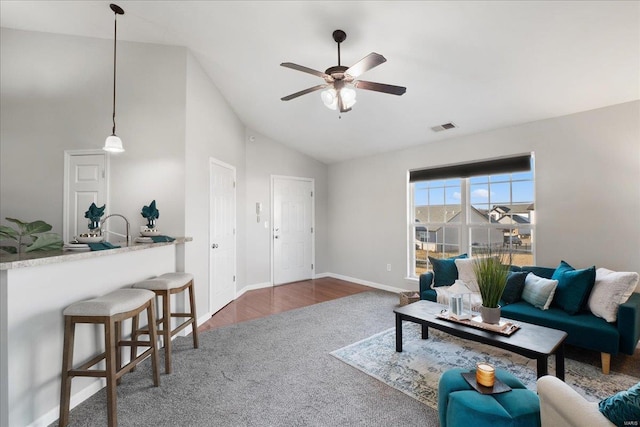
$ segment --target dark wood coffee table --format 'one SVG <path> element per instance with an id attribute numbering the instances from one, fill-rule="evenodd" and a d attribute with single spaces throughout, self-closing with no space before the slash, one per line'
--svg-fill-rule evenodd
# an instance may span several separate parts
<path id="1" fill-rule="evenodd" d="M 555 353 L 556 367 L 556 376 L 564 381 L 565 372 L 564 361 L 564 341 L 567 336 L 567 332 L 541 326 L 518 321 L 521 328 L 511 335 L 507 336 L 435 317 L 443 311 L 444 305 L 428 301 L 422 300 L 396 309 L 396 352 L 402 352 L 402 321 L 408 321 L 422 325 L 422 339 L 428 339 L 428 328 L 431 327 L 455 336 L 472 341 L 478 342 L 517 353 L 528 358 L 537 360 L 537 374 L 538 378 L 548 373 L 548 357 Z"/>

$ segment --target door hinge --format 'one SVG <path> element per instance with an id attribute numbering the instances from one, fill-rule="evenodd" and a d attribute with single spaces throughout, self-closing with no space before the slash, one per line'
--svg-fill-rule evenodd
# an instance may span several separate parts
<path id="1" fill-rule="evenodd" d="M 234 227 L 233 231 L 233 235 L 237 234 L 236 233 L 236 229 Z"/>
<path id="2" fill-rule="evenodd" d="M 233 188 L 236 188 L 236 183 L 234 180 L 233 184 Z"/>
<path id="3" fill-rule="evenodd" d="M 313 191 L 311 191 L 311 197 L 313 197 Z"/>
<path id="4" fill-rule="evenodd" d="M 102 171 L 102 178 L 105 178 L 106 174 L 104 168 Z"/>
<path id="5" fill-rule="evenodd" d="M 234 283 L 236 281 L 236 277 L 234 274 L 233 279 Z"/>
<path id="6" fill-rule="evenodd" d="M 311 264 L 311 268 L 313 271 L 314 265 L 314 264 Z"/>
<path id="7" fill-rule="evenodd" d="M 314 231 L 313 227 L 311 227 L 311 233 L 315 232 Z"/>

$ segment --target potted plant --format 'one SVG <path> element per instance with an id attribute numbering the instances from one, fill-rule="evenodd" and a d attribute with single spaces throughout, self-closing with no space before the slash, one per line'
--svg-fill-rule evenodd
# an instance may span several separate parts
<path id="1" fill-rule="evenodd" d="M 509 269 L 509 265 L 503 262 L 505 258 L 502 253 L 493 253 L 490 251 L 486 256 L 475 258 L 474 265 L 474 271 L 482 299 L 481 314 L 483 322 L 491 324 L 498 324 L 500 320 L 500 307 L 499 302 L 506 286 Z"/>
<path id="2" fill-rule="evenodd" d="M 30 222 L 24 222 L 17 219 L 7 217 L 6 220 L 17 225 L 17 229 L 8 226 L 0 225 L 0 240 L 11 240 L 15 241 L 15 245 L 8 246 L 4 245 L 0 246 L 0 249 L 12 254 L 18 254 L 24 252 L 54 250 L 61 249 L 63 242 L 61 237 L 56 233 L 49 233 L 53 226 L 41 220 Z"/>

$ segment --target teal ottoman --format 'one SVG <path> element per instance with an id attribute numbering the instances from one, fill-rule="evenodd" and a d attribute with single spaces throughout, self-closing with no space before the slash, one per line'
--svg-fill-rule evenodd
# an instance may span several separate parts
<path id="1" fill-rule="evenodd" d="M 469 372 L 469 369 L 453 369 L 444 373 L 440 378 L 438 392 L 438 410 L 441 427 L 481 427 L 485 426 L 490 427 L 506 426 L 519 427 L 537 427 L 541 426 L 539 400 L 537 394 L 527 388 L 514 376 L 508 372 L 501 370 L 496 370 L 496 377 L 513 389 L 504 393 L 488 395 L 481 394 L 473 389 L 462 376 L 462 372 Z"/>

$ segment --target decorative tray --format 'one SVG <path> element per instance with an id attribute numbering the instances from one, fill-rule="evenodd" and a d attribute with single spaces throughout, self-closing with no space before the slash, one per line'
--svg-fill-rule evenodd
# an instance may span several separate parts
<path id="1" fill-rule="evenodd" d="M 483 323 L 480 316 L 476 316 L 468 320 L 460 320 L 450 316 L 447 312 L 435 315 L 437 318 L 461 324 L 475 328 L 485 330 L 506 336 L 510 336 L 520 328 L 520 325 L 504 319 L 501 319 L 498 325 Z"/>
<path id="2" fill-rule="evenodd" d="M 482 394 L 497 394 L 507 392 L 512 390 L 512 388 L 498 379 L 499 378 L 495 378 L 493 387 L 488 387 L 478 384 L 476 380 L 476 375 L 475 371 L 471 371 L 473 372 L 461 373 L 462 377 L 477 391 Z"/>

